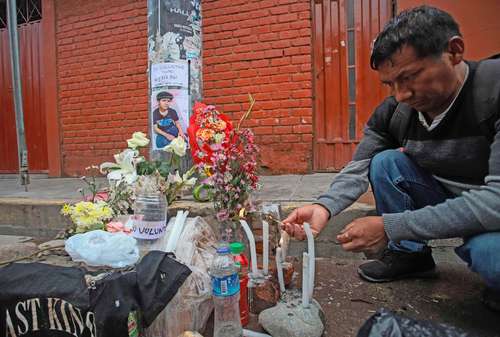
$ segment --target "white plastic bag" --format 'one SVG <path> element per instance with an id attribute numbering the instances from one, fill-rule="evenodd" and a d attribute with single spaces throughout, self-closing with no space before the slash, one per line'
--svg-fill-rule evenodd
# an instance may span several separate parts
<path id="1" fill-rule="evenodd" d="M 139 252 L 136 240 L 132 237 L 122 232 L 112 233 L 100 230 L 95 230 L 80 234 L 76 234 L 65 241 L 65 249 L 75 262 L 83 262 L 90 266 L 108 266 L 114 268 L 121 268 L 133 265 L 139 260 Z"/>
<path id="2" fill-rule="evenodd" d="M 174 250 L 177 260 L 185 264 L 191 269 L 192 273 L 187 279 L 167 306 L 157 317 L 151 326 L 145 330 L 144 337 L 176 337 L 185 331 L 202 331 L 204 328 L 213 309 L 213 303 L 211 295 L 211 281 L 208 273 L 208 269 L 217 253 L 215 248 L 217 241 L 212 229 L 202 217 L 187 218 L 182 232 Z M 167 231 L 164 237 L 156 241 L 149 249 L 154 250 L 165 250 L 175 219 L 171 218 L 167 227 Z"/>

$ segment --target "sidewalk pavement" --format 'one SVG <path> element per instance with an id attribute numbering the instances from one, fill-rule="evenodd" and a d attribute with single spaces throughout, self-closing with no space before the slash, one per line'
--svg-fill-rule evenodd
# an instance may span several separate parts
<path id="1" fill-rule="evenodd" d="M 307 175 L 292 175 L 262 176 L 260 180 L 262 187 L 256 194 L 258 198 L 264 201 L 312 201 L 321 193 L 327 189 L 336 173 L 316 173 Z M 37 200 L 57 200 L 74 201 L 82 199 L 77 189 L 85 186 L 84 182 L 78 178 L 42 178 L 32 177 L 31 182 L 28 186 L 28 190 L 26 193 L 23 186 L 18 185 L 17 175 L 7 176 L 0 176 L 0 198 L 15 198 Z M 106 186 L 106 178 L 96 178 L 99 185 Z"/>

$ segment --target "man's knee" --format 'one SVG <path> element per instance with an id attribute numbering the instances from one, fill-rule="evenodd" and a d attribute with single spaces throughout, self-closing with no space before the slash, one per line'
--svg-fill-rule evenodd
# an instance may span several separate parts
<path id="1" fill-rule="evenodd" d="M 458 250 L 459 255 L 465 254 L 464 259 L 468 262 L 471 269 L 481 275 L 486 282 L 488 286 L 493 287 L 500 290 L 500 249 L 497 248 L 500 246 L 500 232 L 492 232 L 478 235 L 471 238 Z"/>
<path id="2" fill-rule="evenodd" d="M 370 179 L 372 183 L 375 183 L 382 178 L 385 178 L 392 173 L 394 167 L 397 167 L 400 162 L 408 160 L 407 156 L 399 150 L 392 149 L 390 150 L 386 150 L 379 153 L 373 157 L 370 163 Z"/>

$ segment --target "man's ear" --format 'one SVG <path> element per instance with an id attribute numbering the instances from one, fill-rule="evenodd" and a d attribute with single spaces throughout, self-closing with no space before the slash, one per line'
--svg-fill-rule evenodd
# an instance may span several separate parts
<path id="1" fill-rule="evenodd" d="M 453 36 L 453 37 L 449 39 L 448 44 L 447 51 L 450 55 L 450 61 L 451 61 L 453 65 L 455 65 L 459 63 L 463 60 L 464 50 L 465 52 L 465 46 L 463 38 L 460 36 Z"/>

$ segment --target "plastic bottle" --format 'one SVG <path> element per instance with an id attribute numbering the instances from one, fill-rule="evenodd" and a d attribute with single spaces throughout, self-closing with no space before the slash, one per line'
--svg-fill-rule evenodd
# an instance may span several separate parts
<path id="1" fill-rule="evenodd" d="M 240 242 L 232 242 L 230 246 L 231 253 L 235 262 L 235 264 L 239 270 L 238 272 L 240 283 L 240 295 L 239 306 L 241 322 L 242 326 L 246 326 L 249 322 L 249 316 L 248 293 L 248 273 L 249 263 L 247 257 L 243 253 L 245 250 L 245 245 Z"/>
<path id="2" fill-rule="evenodd" d="M 243 332 L 239 312 L 239 297 L 240 293 L 238 272 L 228 246 L 225 245 L 217 249 L 217 254 L 210 269 L 210 274 L 212 282 L 212 291 L 215 311 L 214 324 L 214 337 L 243 337 Z"/>
<path id="3" fill-rule="evenodd" d="M 166 233 L 167 217 L 167 204 L 165 195 L 159 192 L 155 193 L 142 193 L 137 195 L 134 205 L 134 214 L 132 217 L 133 222 L 132 235 L 137 241 L 141 256 L 143 256 L 149 252 L 157 239 L 161 238 Z"/>

